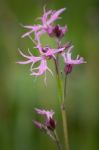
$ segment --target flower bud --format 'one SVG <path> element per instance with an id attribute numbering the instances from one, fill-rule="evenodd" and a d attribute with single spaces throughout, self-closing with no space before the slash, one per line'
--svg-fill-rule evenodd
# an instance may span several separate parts
<path id="1" fill-rule="evenodd" d="M 70 64 L 66 64 L 64 70 L 65 73 L 67 74 L 71 73 L 72 69 L 72 65 Z"/>
<path id="2" fill-rule="evenodd" d="M 47 119 L 46 125 L 48 129 L 53 131 L 55 129 L 56 125 L 56 123 L 54 119 L 50 117 L 48 121 Z"/>

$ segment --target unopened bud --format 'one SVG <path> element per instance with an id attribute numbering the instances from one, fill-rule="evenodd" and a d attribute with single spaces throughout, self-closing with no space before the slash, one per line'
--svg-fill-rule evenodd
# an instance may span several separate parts
<path id="1" fill-rule="evenodd" d="M 65 73 L 67 74 L 71 73 L 72 69 L 72 65 L 70 64 L 66 64 L 64 70 Z"/>
<path id="2" fill-rule="evenodd" d="M 55 129 L 56 125 L 56 123 L 54 119 L 50 118 L 46 123 L 46 125 L 48 129 L 53 131 Z"/>

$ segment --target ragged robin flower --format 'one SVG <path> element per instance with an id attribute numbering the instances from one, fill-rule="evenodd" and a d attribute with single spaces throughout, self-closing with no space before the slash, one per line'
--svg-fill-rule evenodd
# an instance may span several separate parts
<path id="1" fill-rule="evenodd" d="M 78 54 L 76 58 L 77 59 L 72 59 L 71 57 L 73 46 L 70 46 L 66 52 L 62 52 L 62 54 L 61 54 L 64 59 L 65 66 L 64 70 L 66 74 L 67 74 L 71 73 L 72 69 L 72 68 L 74 65 L 78 65 L 81 64 L 86 63 L 86 62 L 82 56 L 81 58 Z"/>
<path id="2" fill-rule="evenodd" d="M 56 125 L 56 123 L 53 117 L 54 113 L 52 110 L 48 111 L 49 110 L 40 109 L 36 108 L 35 111 L 40 115 L 45 117 L 45 122 L 43 123 L 39 122 L 34 120 L 33 122 L 36 126 L 38 128 L 46 131 L 47 130 L 52 130 L 53 131 L 55 129 Z"/>
<path id="3" fill-rule="evenodd" d="M 27 59 L 27 60 L 22 61 L 18 61 L 17 63 L 22 64 L 31 64 L 30 71 L 31 71 L 31 75 L 38 76 L 43 75 L 41 74 L 45 74 L 45 82 L 46 80 L 46 73 L 47 69 L 53 76 L 53 74 L 50 68 L 48 67 L 47 60 L 52 59 L 56 59 L 56 54 L 60 52 L 64 51 L 65 48 L 53 49 L 49 47 L 44 47 L 44 48 L 40 45 L 38 45 L 37 48 L 39 52 L 39 56 L 34 56 L 28 49 L 29 55 L 24 54 L 20 49 L 19 52 L 23 57 Z M 34 65 L 38 62 L 40 63 L 39 66 L 34 68 Z"/>
<path id="4" fill-rule="evenodd" d="M 25 37 L 31 35 L 33 32 L 35 35 L 35 40 L 39 42 L 40 42 L 40 36 L 45 33 L 48 33 L 49 36 L 54 37 L 60 38 L 64 36 L 65 32 L 67 32 L 67 28 L 66 24 L 64 27 L 62 27 L 58 25 L 54 25 L 54 26 L 52 25 L 56 20 L 60 18 L 59 15 L 65 11 L 65 8 L 61 8 L 63 9 L 60 9 L 56 11 L 54 10 L 55 11 L 51 10 L 47 11 L 44 9 L 44 13 L 42 17 L 38 18 L 41 20 L 42 24 L 32 25 L 34 26 L 30 25 L 26 25 L 22 27 L 29 29 L 31 31 L 26 32 L 22 37 Z"/>

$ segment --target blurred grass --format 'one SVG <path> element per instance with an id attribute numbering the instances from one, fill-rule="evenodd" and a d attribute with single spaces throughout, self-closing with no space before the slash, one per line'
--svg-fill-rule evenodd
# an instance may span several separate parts
<path id="1" fill-rule="evenodd" d="M 72 74 L 69 76 L 68 91 L 67 108 L 68 114 L 69 134 L 70 138 L 71 150 L 99 150 L 98 138 L 99 140 L 99 108 L 98 110 L 99 102 L 99 70 L 98 68 L 99 60 L 99 0 L 83 0 L 79 1 L 67 0 L 59 1 L 61 0 L 33 0 L 29 1 L 7 0 L 0 0 L 0 50 L 1 48 L 0 59 L 0 102 L 0 150 L 38 150 L 51 149 L 55 150 L 55 146 L 48 137 L 35 128 L 32 123 L 32 119 L 39 119 L 34 110 L 35 107 L 50 109 L 54 109 L 55 111 L 57 122 L 57 127 L 61 139 L 63 138 L 61 125 L 61 117 L 59 109 L 59 105 L 57 99 L 57 92 L 55 79 L 48 74 L 48 88 L 45 87 L 43 81 L 43 77 L 38 78 L 34 83 L 34 77 L 29 76 L 29 66 L 21 66 L 14 63 L 21 58 L 18 54 L 17 49 L 22 48 L 25 52 L 28 48 L 32 49 L 33 47 L 32 42 L 27 39 L 22 39 L 20 38 L 24 31 L 19 24 L 35 24 L 35 18 L 41 15 L 44 5 L 46 4 L 48 9 L 58 9 L 62 7 L 66 7 L 67 11 L 62 15 L 63 19 L 58 21 L 61 25 L 67 24 L 69 29 L 67 34 L 63 41 L 71 41 L 74 45 L 74 56 L 79 53 L 80 55 L 84 56 L 87 61 L 87 64 L 80 66 L 75 67 Z M 51 40 L 47 40 L 50 44 L 54 45 L 54 42 Z M 45 44 L 46 37 L 43 39 Z"/>

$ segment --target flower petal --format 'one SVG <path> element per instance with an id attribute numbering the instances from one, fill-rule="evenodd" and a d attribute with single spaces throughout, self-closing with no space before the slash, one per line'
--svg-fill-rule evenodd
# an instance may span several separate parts
<path id="1" fill-rule="evenodd" d="M 62 55 L 62 56 L 64 59 L 65 64 L 77 65 L 78 64 L 86 63 L 86 61 L 84 61 L 84 58 L 79 56 L 78 54 L 76 58 L 77 59 L 72 59 L 71 56 L 72 53 L 71 53 L 73 46 L 71 46 L 68 50 L 67 52 L 63 52 Z"/>
<path id="2" fill-rule="evenodd" d="M 49 25 L 53 22 L 58 19 L 60 14 L 64 12 L 66 8 L 61 8 L 63 9 L 59 9 L 58 11 L 53 12 L 53 13 L 50 18 L 47 22 L 48 26 Z"/>
<path id="3" fill-rule="evenodd" d="M 19 53 L 24 57 L 28 59 L 29 60 L 23 61 L 19 61 L 16 63 L 22 64 L 26 64 L 33 63 L 33 64 L 41 60 L 43 58 L 39 57 L 33 56 L 31 52 L 28 50 L 28 51 L 30 55 L 31 56 L 26 55 L 20 50 L 19 49 Z"/>
<path id="4" fill-rule="evenodd" d="M 32 69 L 35 70 L 39 70 L 37 72 L 33 71 L 32 71 L 31 75 L 39 76 L 45 73 L 47 70 L 51 72 L 49 73 L 53 73 L 51 71 L 47 66 L 47 61 L 44 59 L 42 59 L 40 64 L 39 67 L 35 68 Z"/>
<path id="5" fill-rule="evenodd" d="M 47 119 L 52 118 L 54 114 L 54 111 L 50 110 L 51 111 L 45 111 L 47 110 L 35 108 L 35 111 L 39 114 L 47 117 Z"/>

